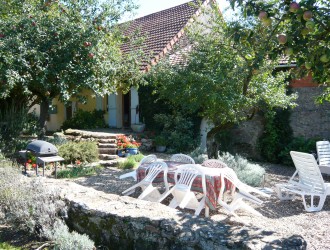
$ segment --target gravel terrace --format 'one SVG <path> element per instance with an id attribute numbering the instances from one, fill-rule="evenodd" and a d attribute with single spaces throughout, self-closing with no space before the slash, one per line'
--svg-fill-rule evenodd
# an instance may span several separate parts
<path id="1" fill-rule="evenodd" d="M 217 211 L 210 211 L 210 218 L 214 220 L 235 225 L 240 225 L 244 224 L 253 227 L 261 228 L 265 230 L 270 230 L 285 234 L 300 235 L 307 241 L 307 249 L 318 249 L 316 250 L 330 249 L 330 239 L 329 235 L 330 225 L 330 197 L 327 198 L 322 211 L 315 213 L 307 213 L 304 209 L 301 197 L 297 198 L 293 201 L 287 201 L 281 202 L 273 192 L 271 198 L 267 199 L 261 197 L 265 202 L 260 206 L 252 206 L 264 216 L 262 217 L 257 217 L 243 211 L 238 211 L 239 219 L 228 215 L 225 210 L 219 207 Z M 81 185 L 88 186 L 107 193 L 112 193 L 120 195 L 122 191 L 134 184 L 133 178 L 127 178 L 120 181 L 119 176 L 124 173 L 133 170 L 122 170 L 115 168 L 105 168 L 103 172 L 97 176 L 85 177 L 72 180 Z M 266 176 L 265 187 L 273 189 L 275 184 L 280 182 L 287 181 L 294 172 L 294 168 L 289 168 L 284 166 L 272 164 L 263 165 L 266 169 Z M 330 182 L 330 176 L 324 176 L 325 181 Z M 162 154 L 159 158 L 165 159 L 169 156 Z M 138 191 L 133 195 L 137 198 Z"/>

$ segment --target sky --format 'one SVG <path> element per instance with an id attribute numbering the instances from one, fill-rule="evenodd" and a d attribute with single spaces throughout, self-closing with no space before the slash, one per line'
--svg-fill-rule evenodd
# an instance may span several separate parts
<path id="1" fill-rule="evenodd" d="M 140 17 L 153 13 L 166 9 L 185 3 L 191 1 L 189 0 L 136 0 L 136 4 L 140 6 L 138 10 L 135 10 L 136 14 L 133 19 Z M 229 1 L 223 0 L 217 0 L 220 6 L 221 11 L 223 12 L 225 8 L 229 6 Z M 131 19 L 133 18 L 126 17 L 125 16 L 125 20 L 126 18 Z"/>

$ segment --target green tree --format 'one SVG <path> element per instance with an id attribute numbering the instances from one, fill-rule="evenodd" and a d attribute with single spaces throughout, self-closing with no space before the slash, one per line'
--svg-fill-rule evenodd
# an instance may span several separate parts
<path id="1" fill-rule="evenodd" d="M 138 83 L 142 74 L 139 69 L 139 54 L 137 49 L 132 53 L 123 54 L 120 49 L 123 38 L 116 25 L 123 13 L 133 10 L 134 6 L 131 0 L 110 1 L 88 0 L 49 0 L 31 1 L 9 1 L 7 6 L 5 2 L 1 1 L 0 38 L 0 99 L 4 99 L 16 91 L 27 96 L 30 101 L 30 105 L 37 104 L 41 105 L 40 125 L 44 128 L 50 104 L 52 99 L 57 97 L 64 103 L 74 96 L 78 97 L 82 89 L 87 88 L 102 96 L 107 93 L 113 93 L 119 88 L 124 91 L 129 89 L 129 87 Z M 18 3 L 12 9 L 7 7 L 13 6 L 13 2 Z"/>
<path id="2" fill-rule="evenodd" d="M 284 54 L 288 56 L 291 61 L 295 61 L 297 65 L 296 76 L 301 77 L 307 75 L 308 73 L 312 74 L 314 81 L 323 86 L 329 86 L 330 82 L 330 1 L 326 0 L 302 0 L 298 2 L 287 0 L 258 1 L 250 0 L 229 0 L 232 8 L 242 12 L 247 19 L 259 20 L 259 24 L 267 31 L 269 37 L 273 38 L 277 37 L 277 44 L 281 45 L 276 50 L 271 48 L 268 55 L 274 56 Z M 330 90 L 328 87 L 319 99 L 321 102 L 324 100 L 330 101 Z"/>
<path id="3" fill-rule="evenodd" d="M 232 22 L 225 22 L 217 9 L 213 9 L 208 23 L 199 24 L 194 27 L 190 27 L 187 38 L 191 47 L 189 52 L 181 51 L 182 63 L 174 65 L 169 60 L 165 60 L 152 69 L 150 81 L 157 86 L 156 91 L 161 98 L 168 100 L 175 106 L 180 107 L 188 113 L 192 113 L 198 111 L 201 116 L 207 118 L 214 126 L 208 133 L 208 142 L 214 142 L 214 136 L 221 131 L 247 119 L 251 119 L 257 111 L 266 107 L 273 107 L 286 108 L 294 105 L 295 95 L 286 95 L 288 73 L 281 71 L 273 71 L 281 57 L 274 55 L 270 58 L 269 51 L 279 49 L 275 38 L 255 20 L 241 18 Z M 212 156 L 217 150 L 217 146 L 207 151 Z"/>

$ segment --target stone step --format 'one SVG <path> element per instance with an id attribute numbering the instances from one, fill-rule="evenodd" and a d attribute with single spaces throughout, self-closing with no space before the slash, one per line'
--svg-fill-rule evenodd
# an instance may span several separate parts
<path id="1" fill-rule="evenodd" d="M 118 141 L 115 139 L 98 139 L 98 142 L 101 143 L 107 143 L 114 144 Z"/>
<path id="2" fill-rule="evenodd" d="M 114 160 L 119 158 L 119 156 L 115 154 L 99 154 L 99 159 L 102 160 Z"/>
<path id="3" fill-rule="evenodd" d="M 105 154 L 116 155 L 117 153 L 117 148 L 100 148 L 98 150 L 100 155 L 101 154 Z"/>
<path id="4" fill-rule="evenodd" d="M 98 143 L 98 147 L 99 149 L 102 148 L 117 148 L 117 145 L 114 143 Z"/>
<path id="5" fill-rule="evenodd" d="M 83 138 L 89 138 L 106 139 L 116 139 L 116 138 L 118 134 L 113 133 L 101 132 L 95 132 L 82 130 L 72 129 L 69 129 L 65 130 L 65 132 L 66 135 L 79 136 Z"/>
<path id="6" fill-rule="evenodd" d="M 119 160 L 102 160 L 98 162 L 99 164 L 105 167 L 113 167 L 117 165 L 118 161 Z"/>

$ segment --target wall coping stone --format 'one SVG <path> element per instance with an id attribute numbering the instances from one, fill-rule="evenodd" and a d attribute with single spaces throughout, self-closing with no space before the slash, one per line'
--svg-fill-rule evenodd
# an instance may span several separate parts
<path id="1" fill-rule="evenodd" d="M 196 249 L 281 249 L 306 249 L 306 242 L 300 235 L 289 235 L 285 237 L 278 233 L 244 225 L 233 225 L 200 216 L 196 216 L 173 209 L 159 203 L 140 200 L 130 197 L 107 193 L 77 184 L 69 180 L 43 178 L 47 185 L 52 188 L 60 188 L 61 195 L 68 205 L 68 215 L 67 224 L 77 232 L 86 234 L 99 245 L 105 246 L 109 249 L 179 249 L 185 250 Z"/>

